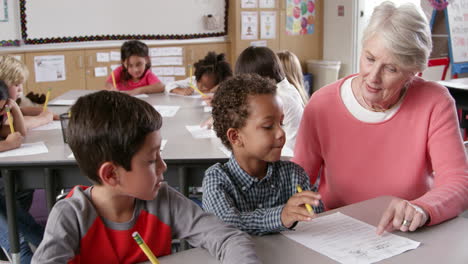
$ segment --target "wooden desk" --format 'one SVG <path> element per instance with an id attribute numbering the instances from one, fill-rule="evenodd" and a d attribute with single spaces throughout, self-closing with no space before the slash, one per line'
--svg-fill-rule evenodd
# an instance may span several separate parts
<path id="1" fill-rule="evenodd" d="M 468 219 L 461 217 L 456 218 L 435 226 L 422 228 L 415 232 L 407 233 L 396 231 L 394 233 L 422 243 L 418 248 L 384 260 L 377 263 L 423 263 L 428 264 L 437 263 L 464 264 L 468 263 Z M 280 234 L 274 234 L 260 237 L 255 235 L 253 239 L 256 245 L 257 254 L 264 263 L 272 264 L 279 263 L 287 263 L 302 264 L 317 263 L 324 264 L 337 262 L 292 240 Z M 336 209 L 325 213 L 323 215 L 339 212 L 376 226 L 383 212 L 392 198 L 387 196 L 383 196 L 373 199 Z M 159 259 L 161 264 L 192 263 L 220 263 L 205 250 L 197 248 L 184 251 L 168 256 Z"/>
<path id="2" fill-rule="evenodd" d="M 17 227 L 16 228 L 15 194 L 14 190 L 42 188 L 46 188 L 47 202 L 50 210 L 53 206 L 58 189 L 69 187 L 79 184 L 90 185 L 89 181 L 81 174 L 74 158 L 68 158 L 72 152 L 67 144 L 64 145 L 61 130 L 50 130 L 46 131 L 29 131 L 25 139 L 25 143 L 44 141 L 48 149 L 48 153 L 24 156 L 1 158 L 0 167 L 5 183 L 5 196 L 7 211 L 12 256 L 15 263 L 19 263 L 19 253 Z M 189 181 L 196 178 L 199 183 L 202 178 L 204 170 L 216 162 L 225 162 L 228 158 L 218 147 L 222 144 L 218 138 L 202 139 L 194 139 L 185 126 L 199 124 L 210 116 L 210 113 L 205 113 L 201 104 L 202 100 L 193 98 L 163 94 L 155 94 L 143 99 L 153 105 L 179 105 L 180 109 L 174 117 L 164 117 L 161 132 L 163 138 L 168 140 L 162 153 L 163 158 L 168 166 L 168 171 L 164 176 L 169 183 L 175 178 L 180 191 L 187 196 Z M 74 90 L 68 92 L 52 101 L 59 99 L 76 99 L 80 96 L 96 91 L 86 90 Z M 49 106 L 51 110 L 57 113 L 66 113 L 68 107 Z"/>

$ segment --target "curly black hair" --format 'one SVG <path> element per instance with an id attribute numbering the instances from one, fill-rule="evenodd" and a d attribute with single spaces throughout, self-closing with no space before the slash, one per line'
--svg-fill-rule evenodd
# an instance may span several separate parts
<path id="1" fill-rule="evenodd" d="M 205 57 L 194 64 L 195 70 L 195 77 L 197 82 L 201 80 L 202 75 L 206 73 L 214 73 L 216 80 L 216 85 L 223 81 L 232 76 L 233 74 L 230 64 L 226 61 L 224 53 L 218 54 L 214 52 L 209 52 Z"/>
<path id="2" fill-rule="evenodd" d="M 215 93 L 212 102 L 212 114 L 214 122 L 213 127 L 217 135 L 228 149 L 233 149 L 227 137 L 227 130 L 230 128 L 241 128 L 245 126 L 247 118 L 249 117 L 249 96 L 269 94 L 275 95 L 277 87 L 274 81 L 268 78 L 262 77 L 256 74 L 242 74 L 234 77 L 221 83 L 219 88 Z"/>

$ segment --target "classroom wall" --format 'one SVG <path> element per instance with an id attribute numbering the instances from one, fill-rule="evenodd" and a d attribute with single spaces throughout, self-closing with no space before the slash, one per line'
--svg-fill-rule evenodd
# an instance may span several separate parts
<path id="1" fill-rule="evenodd" d="M 304 71 L 306 70 L 305 64 L 306 60 L 313 59 L 321 59 L 323 55 L 323 16 L 324 0 L 316 0 L 315 3 L 316 12 L 315 23 L 315 31 L 313 34 L 292 36 L 286 34 L 286 0 L 279 1 L 276 1 L 276 7 L 273 9 L 265 9 L 265 11 L 277 11 L 277 39 L 266 40 L 268 44 L 268 47 L 275 51 L 288 50 L 295 53 L 300 60 Z M 234 61 L 243 50 L 251 45 L 251 42 L 257 40 L 241 40 L 241 11 L 261 11 L 264 9 L 241 9 L 241 1 L 231 1 L 229 8 L 229 38 L 231 41 L 231 57 Z"/>

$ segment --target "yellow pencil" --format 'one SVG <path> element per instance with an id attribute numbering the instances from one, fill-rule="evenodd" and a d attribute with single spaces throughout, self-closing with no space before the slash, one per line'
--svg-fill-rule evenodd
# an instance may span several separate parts
<path id="1" fill-rule="evenodd" d="M 313 214 L 314 213 L 313 209 L 310 204 L 307 204 L 306 202 L 305 206 L 309 213 Z M 301 193 L 302 191 L 302 189 L 300 185 L 297 185 L 296 187 L 298 192 Z"/>
<path id="2" fill-rule="evenodd" d="M 13 117 L 11 116 L 10 109 L 9 107 L 6 107 L 5 111 L 6 109 L 6 111 L 9 124 L 11 133 L 13 134 L 15 131 L 13 123 Z"/>
<path id="3" fill-rule="evenodd" d="M 48 102 L 50 97 L 51 89 L 52 88 L 48 88 L 47 94 L 46 95 L 46 99 L 43 107 L 43 111 L 46 111 L 47 109 Z"/>
<path id="4" fill-rule="evenodd" d="M 115 78 L 114 73 L 112 70 L 111 73 L 113 84 L 114 89 L 118 90 L 117 89 L 116 81 Z"/>
<path id="5" fill-rule="evenodd" d="M 192 69 L 192 65 L 189 65 L 189 86 L 197 92 L 202 96 L 207 96 L 197 88 L 193 83 L 192 76 L 193 78 Z"/>
<path id="6" fill-rule="evenodd" d="M 134 232 L 132 235 L 132 236 L 136 242 L 137 243 L 148 258 L 152 264 L 159 264 L 159 262 L 150 249 L 139 234 L 138 232 Z"/>

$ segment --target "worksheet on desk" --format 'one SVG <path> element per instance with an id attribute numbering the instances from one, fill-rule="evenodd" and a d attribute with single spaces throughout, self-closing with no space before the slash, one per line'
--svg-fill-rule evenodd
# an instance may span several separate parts
<path id="1" fill-rule="evenodd" d="M 45 142 L 39 141 L 41 142 L 30 143 L 26 143 L 22 144 L 19 148 L 7 151 L 1 152 L 0 154 L 0 158 L 6 157 L 23 156 L 39 154 L 46 153 L 48 152 L 48 149 L 44 143 Z"/>
<path id="2" fill-rule="evenodd" d="M 418 247 L 421 243 L 409 239 L 386 232 L 381 236 L 376 235 L 376 227 L 363 222 L 338 212 L 336 213 L 313 219 L 309 222 L 301 222 L 296 226 L 295 231 L 290 231 L 282 232 L 283 235 L 301 244 L 333 259 L 341 263 L 346 263 L 363 264 L 372 263 L 400 254 L 404 252 Z"/>

